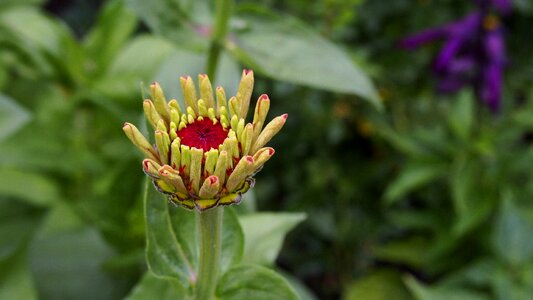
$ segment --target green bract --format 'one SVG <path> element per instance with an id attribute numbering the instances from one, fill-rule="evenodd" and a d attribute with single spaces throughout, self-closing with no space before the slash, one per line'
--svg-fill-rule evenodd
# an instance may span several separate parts
<path id="1" fill-rule="evenodd" d="M 196 208 L 200 211 L 221 205 L 228 205 L 240 202 L 242 194 L 255 184 L 254 176 L 275 152 L 273 148 L 264 147 L 283 126 L 288 116 L 285 114 L 277 117 L 263 127 L 271 102 L 266 94 L 261 95 L 257 101 L 252 123 L 244 123 L 248 111 L 254 83 L 253 71 L 244 69 L 236 97 L 227 100 L 223 87 L 217 87 L 215 93 L 207 75 L 201 73 L 198 77 L 200 98 L 193 80 L 188 76 L 180 78 L 186 109 L 183 111 L 177 100 L 173 99 L 167 102 L 163 91 L 156 81 L 151 86 L 151 99 L 146 99 L 143 104 L 145 115 L 154 129 L 155 145 L 151 144 L 133 124 L 125 123 L 123 130 L 131 141 L 144 153 L 143 168 L 145 173 L 150 176 L 157 190 L 167 195 L 170 201 L 190 209 Z"/>

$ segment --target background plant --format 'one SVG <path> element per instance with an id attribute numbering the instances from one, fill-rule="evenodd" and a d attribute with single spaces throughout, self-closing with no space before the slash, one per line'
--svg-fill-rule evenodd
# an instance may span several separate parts
<path id="1" fill-rule="evenodd" d="M 494 116 L 477 103 L 469 89 L 448 97 L 435 94 L 428 68 L 440 45 L 430 46 L 411 53 L 398 49 L 397 42 L 408 34 L 460 18 L 475 7 L 468 1 L 448 0 L 424 1 L 392 0 L 385 5 L 377 1 L 264 1 L 237 1 L 218 76 L 221 86 L 236 86 L 242 65 L 255 69 L 258 79 L 256 90 L 267 91 L 274 103 L 272 115 L 289 112 L 290 121 L 274 143 L 278 156 L 259 175 L 260 184 L 254 189 L 257 201 L 249 197 L 236 212 L 245 236 L 269 241 L 264 252 L 254 248 L 253 238 L 245 238 L 243 259 L 283 269 L 321 299 L 425 299 L 526 299 L 532 292 L 531 197 L 531 44 L 528 38 L 533 9 L 529 1 L 515 0 L 511 16 L 503 21 L 509 61 L 506 65 L 501 114 Z M 149 83 L 154 79 L 178 97 L 178 75 L 203 73 L 213 9 L 210 3 L 199 1 L 133 1 L 76 1 L 61 5 L 61 1 L 3 1 L 0 5 L 0 172 L 0 298 L 45 299 L 112 299 L 143 296 L 142 290 L 132 288 L 139 283 L 173 294 L 148 276 L 140 278 L 146 269 L 144 258 L 145 232 L 141 197 L 143 184 L 137 155 L 119 130 L 124 120 L 139 120 L 140 82 Z M 273 215 L 269 213 L 248 215 L 255 211 L 306 212 L 307 218 L 282 245 L 283 235 L 303 219 L 299 214 Z M 266 224 L 274 225 L 272 239 L 260 239 Z M 363 74 L 372 77 L 380 98 Z M 261 253 L 249 258 L 246 253 Z"/>

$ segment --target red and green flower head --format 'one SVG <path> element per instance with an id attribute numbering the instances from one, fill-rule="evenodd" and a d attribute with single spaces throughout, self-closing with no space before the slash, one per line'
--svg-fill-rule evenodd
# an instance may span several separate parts
<path id="1" fill-rule="evenodd" d="M 236 97 L 227 98 L 223 88 L 218 86 L 214 92 L 207 74 L 198 75 L 199 95 L 194 82 L 190 76 L 180 78 L 186 109 L 182 108 L 176 99 L 167 101 L 161 88 L 156 81 L 150 87 L 151 99 L 146 99 L 143 105 L 146 118 L 154 129 L 155 145 L 151 144 L 133 124 L 125 123 L 123 129 L 127 136 L 143 153 L 146 157 L 143 161 L 143 170 L 152 180 L 157 190 L 167 195 L 171 202 L 192 209 L 204 210 L 221 205 L 228 205 L 240 202 L 243 194 L 256 182 L 253 177 L 274 154 L 274 148 L 264 147 L 282 128 L 287 118 L 287 114 L 275 118 L 264 126 L 270 103 L 268 96 L 264 94 L 259 97 L 256 104 L 252 123 L 246 123 L 254 82 L 253 71 L 244 69 Z"/>

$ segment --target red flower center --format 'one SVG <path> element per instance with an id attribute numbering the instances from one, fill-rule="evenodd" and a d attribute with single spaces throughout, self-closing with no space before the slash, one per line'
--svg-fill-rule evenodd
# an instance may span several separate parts
<path id="1" fill-rule="evenodd" d="M 197 121 L 176 132 L 178 136 L 181 140 L 181 144 L 184 145 L 201 149 L 205 152 L 209 151 L 212 148 L 217 149 L 224 141 L 228 135 L 228 131 L 222 127 L 219 121 L 215 124 L 209 119 L 207 118 L 200 121 Z"/>

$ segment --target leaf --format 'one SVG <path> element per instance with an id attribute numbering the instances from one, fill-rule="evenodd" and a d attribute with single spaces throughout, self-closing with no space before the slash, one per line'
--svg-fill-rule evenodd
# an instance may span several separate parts
<path id="1" fill-rule="evenodd" d="M 155 0 L 151 1 L 137 0 L 126 0 L 127 6 L 139 16 L 153 32 L 166 38 L 178 44 L 191 49 L 207 49 L 209 41 L 207 34 L 203 34 L 207 29 L 211 21 L 210 13 L 207 1 L 185 0 Z"/>
<path id="2" fill-rule="evenodd" d="M 3 178 L 0 182 L 0 195 L 4 195 L 16 198 L 38 206 L 48 206 L 56 202 L 61 198 L 59 190 L 55 183 L 44 176 L 37 173 L 13 169 L 0 168 L 0 178 Z"/>
<path id="3" fill-rule="evenodd" d="M 236 41 L 227 41 L 227 49 L 235 55 L 242 62 L 272 78 L 326 90 L 357 95 L 371 102 L 375 106 L 381 109 L 381 103 L 378 95 L 371 81 L 367 76 L 342 49 L 324 38 L 304 23 L 287 15 L 279 16 L 273 13 L 266 13 L 260 14 L 245 10 L 242 14 L 247 26 L 244 30 L 236 32 Z"/>
<path id="4" fill-rule="evenodd" d="M 408 164 L 402 169 L 400 173 L 388 186 L 384 196 L 386 204 L 392 204 L 403 197 L 410 192 L 427 184 L 441 176 L 446 172 L 446 168 L 443 164 L 432 162 L 425 162 L 421 163 L 417 162 Z"/>
<path id="5" fill-rule="evenodd" d="M 417 300 L 447 300 L 451 299 L 456 300 L 487 300 L 490 299 L 477 292 L 467 290 L 459 287 L 445 286 L 433 288 L 434 287 L 428 287 L 420 283 L 413 278 L 408 276 L 405 281 L 410 290 L 413 294 Z"/>
<path id="6" fill-rule="evenodd" d="M 104 242 L 97 231 L 89 227 L 84 227 L 80 229 L 57 232 L 41 235 L 32 241 L 29 252 L 31 265 L 40 297 L 44 299 L 110 299 L 119 299 L 128 283 L 103 271 L 103 264 L 113 255 L 113 251 Z"/>
<path id="7" fill-rule="evenodd" d="M 470 137 L 472 129 L 474 117 L 474 102 L 472 93 L 468 92 L 463 92 L 452 102 L 452 109 L 449 115 L 449 121 L 451 129 L 455 132 L 455 134 L 464 140 L 466 140 Z"/>
<path id="8" fill-rule="evenodd" d="M 133 32 L 137 24 L 137 18 L 130 10 L 126 8 L 122 0 L 115 0 L 107 3 L 98 17 L 96 24 L 88 34 L 84 43 L 84 47 L 88 52 L 91 58 L 96 61 L 100 69 L 104 68 L 109 65 L 115 56 Z"/>
<path id="9" fill-rule="evenodd" d="M 0 263 L 0 267 L 2 271 L 0 275 L 0 299 L 22 299 L 27 300 L 38 299 L 34 284 L 31 275 L 28 265 L 26 256 L 26 251 L 20 251 L 15 256 L 4 262 Z"/>
<path id="10" fill-rule="evenodd" d="M 147 262 L 153 274 L 161 278 L 177 279 L 185 287 L 196 280 L 198 265 L 197 230 L 196 213 L 180 207 L 169 205 L 167 200 L 149 184 L 147 188 L 145 203 L 145 212 L 147 236 Z M 222 252 L 221 262 L 223 271 L 227 269 L 232 265 L 240 262 L 243 251 L 244 237 L 235 213 L 230 208 L 226 208 L 223 221 Z"/>
<path id="11" fill-rule="evenodd" d="M 391 271 L 386 271 L 382 270 L 380 271 L 376 271 L 351 283 L 346 290 L 343 299 L 346 300 L 387 300 L 391 299 L 400 300 L 408 300 L 412 299 L 403 283 L 398 275 Z"/>
<path id="12" fill-rule="evenodd" d="M 182 299 L 185 300 L 188 296 L 186 292 L 179 283 L 175 282 L 175 280 L 167 279 L 162 279 L 155 276 L 148 271 L 147 271 L 142 278 L 138 284 L 134 287 L 129 295 L 124 299 L 129 300 L 145 300 L 149 299 L 168 300 Z"/>
<path id="13" fill-rule="evenodd" d="M 243 229 L 245 238 L 244 256 L 243 261 L 247 263 L 253 263 L 267 265 L 272 265 L 277 257 L 286 234 L 307 217 L 302 213 L 255 213 L 240 216 L 239 220 Z"/>
<path id="14" fill-rule="evenodd" d="M 493 247 L 496 253 L 507 262 L 514 266 L 518 266 L 524 264 L 533 258 L 533 241 L 531 238 L 531 232 L 533 232 L 533 223 L 514 202 L 514 197 L 510 192 L 506 192 L 503 197 L 503 202 L 499 212 L 493 234 L 492 241 Z"/>
<path id="15" fill-rule="evenodd" d="M 294 300 L 299 299 L 296 293 L 283 277 L 271 270 L 267 268 L 255 265 L 241 265 L 231 269 L 222 276 L 218 283 L 216 293 L 217 299 L 224 300 L 247 300 L 251 299 L 258 300 L 268 300 L 275 299 Z"/>
<path id="16" fill-rule="evenodd" d="M 31 118 L 29 111 L 19 105 L 10 98 L 8 96 L 0 94 L 0 141 L 4 140 L 18 131 L 18 130 L 29 122 Z"/>

